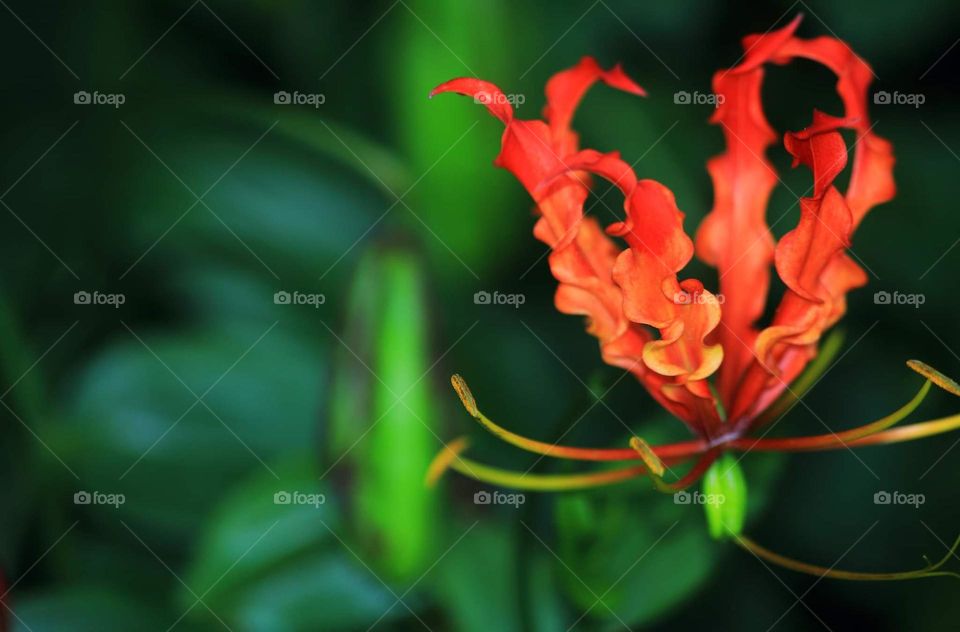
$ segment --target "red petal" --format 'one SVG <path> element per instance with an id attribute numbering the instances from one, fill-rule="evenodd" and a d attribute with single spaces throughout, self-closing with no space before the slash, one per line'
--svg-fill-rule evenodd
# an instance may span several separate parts
<path id="1" fill-rule="evenodd" d="M 510 103 L 500 88 L 489 82 L 473 78 L 458 78 L 446 82 L 436 87 L 430 92 L 429 97 L 446 92 L 453 92 L 472 97 L 478 102 L 486 106 L 490 112 L 507 125 L 513 118 L 513 109 Z"/>
<path id="2" fill-rule="evenodd" d="M 841 257 L 828 255 L 847 241 L 850 232 L 872 206 L 890 199 L 894 195 L 892 149 L 888 142 L 872 134 L 867 108 L 872 70 L 843 42 L 828 36 L 804 41 L 793 34 L 799 23 L 799 17 L 784 29 L 744 38 L 744 61 L 732 69 L 719 71 L 714 77 L 714 92 L 724 98 L 711 121 L 722 124 L 728 151 L 707 163 L 715 188 L 714 208 L 697 233 L 697 254 L 720 272 L 720 291 L 724 297 L 723 326 L 717 335 L 726 352 L 718 385 L 731 416 L 766 399 L 757 389 L 760 382 L 783 386 L 768 373 L 762 381 L 745 375 L 758 367 L 755 355 L 758 345 L 768 345 L 772 334 L 765 331 L 762 341 L 754 324 L 763 311 L 769 284 L 769 267 L 775 249 L 765 222 L 766 207 L 777 176 L 764 154 L 776 138 L 763 113 L 760 97 L 765 63 L 785 64 L 800 56 L 828 66 L 838 76 L 837 91 L 844 103 L 845 115 L 842 120 L 819 115 L 809 130 L 789 136 L 786 143 L 798 162 L 806 164 L 815 170 L 814 198 L 830 197 L 825 207 L 823 201 L 802 203 L 801 225 L 778 245 L 776 267 L 791 289 L 777 313 L 782 324 L 789 320 L 797 334 L 792 340 L 809 339 L 814 346 L 826 323 L 832 324 L 844 312 L 844 292 L 862 282 L 863 272 Z M 820 131 L 841 126 L 855 129 L 858 135 L 850 180 L 843 205 L 828 193 L 830 184 L 844 166 L 816 164 L 843 150 L 840 135 L 823 137 L 813 143 L 803 143 L 804 135 L 821 136 Z M 781 344 L 775 361 L 769 357 L 759 366 L 782 371 L 782 378 L 795 374 L 812 355 L 809 349 L 790 351 Z M 820 297 L 823 284 L 832 287 L 819 318 L 808 321 L 809 305 L 802 309 L 788 305 L 798 299 L 808 304 Z M 825 280 L 834 276 L 844 280 L 832 285 Z M 823 228 L 821 218 L 836 235 Z"/>
<path id="3" fill-rule="evenodd" d="M 739 389 L 731 410 L 732 415 L 750 417 L 758 413 L 780 393 L 814 354 L 815 346 L 823 333 L 845 312 L 845 292 L 866 282 L 865 274 L 844 252 L 854 227 L 852 214 L 845 199 L 833 185 L 834 179 L 846 163 L 847 151 L 837 127 L 847 122 L 815 112 L 813 124 L 802 132 L 786 134 L 785 145 L 797 161 L 811 168 L 814 180 L 814 197 L 801 198 L 801 218 L 797 228 L 785 235 L 777 245 L 775 259 L 777 271 L 788 288 L 771 325 L 757 335 L 755 347 L 758 362 L 750 368 Z"/>
<path id="4" fill-rule="evenodd" d="M 847 247 L 853 229 L 851 213 L 844 199 L 831 184 L 847 163 L 847 150 L 840 133 L 834 130 L 844 121 L 815 112 L 813 125 L 799 133 L 788 133 L 785 138 L 786 147 L 799 163 L 807 165 L 814 174 L 814 197 L 800 199 L 801 218 L 797 228 L 785 235 L 777 245 L 775 257 L 776 270 L 788 288 L 809 301 L 820 303 L 824 301 L 820 278 L 828 262 L 839 251 Z"/>
<path id="5" fill-rule="evenodd" d="M 642 325 L 628 321 L 624 313 L 622 291 L 613 281 L 612 272 L 620 250 L 604 233 L 596 221 L 583 215 L 588 179 L 579 169 L 583 166 L 619 181 L 620 186 L 632 189 L 637 182 L 633 171 L 616 156 L 587 151 L 577 154 L 577 136 L 568 126 L 575 108 L 589 86 L 599 80 L 626 91 L 641 94 L 642 89 L 626 77 L 618 67 L 605 72 L 587 57 L 578 66 L 558 74 L 547 84 L 549 123 L 515 119 L 509 106 L 499 108 L 506 100 L 497 86 L 475 79 L 457 79 L 439 86 L 432 94 L 451 91 L 474 97 L 481 93 L 494 95 L 491 103 L 483 103 L 506 125 L 496 163 L 515 175 L 536 200 L 541 216 L 534 228 L 534 235 L 554 249 L 549 258 L 551 270 L 559 284 L 555 300 L 558 311 L 587 316 L 589 332 L 599 339 L 603 361 L 631 371 L 663 406 L 698 429 L 708 391 L 703 383 L 678 384 L 679 378 L 660 375 L 650 369 L 643 360 L 644 348 L 652 337 Z M 676 328 L 681 345 L 695 333 L 696 327 L 685 330 Z M 670 348 L 662 352 L 670 361 L 683 362 Z M 716 416 L 710 399 L 707 415 Z"/>
<path id="6" fill-rule="evenodd" d="M 818 62 L 828 67 L 838 76 L 837 91 L 844 104 L 845 116 L 854 121 L 848 126 L 858 131 L 852 171 L 846 195 L 856 226 L 872 207 L 892 199 L 896 193 L 892 172 L 894 161 L 891 143 L 872 133 L 868 110 L 868 90 L 874 75 L 869 65 L 852 51 L 846 43 L 830 37 L 821 37 L 809 40 L 792 39 L 779 51 L 778 64 L 795 57 L 801 57 Z"/>
<path id="7" fill-rule="evenodd" d="M 603 70 L 592 57 L 584 56 L 576 66 L 556 74 L 549 80 L 546 86 L 547 105 L 544 109 L 544 117 L 555 132 L 568 129 L 574 112 L 584 94 L 599 79 L 610 86 L 636 95 L 645 96 L 647 92 L 624 73 L 619 64 L 608 71 Z"/>
<path id="8" fill-rule="evenodd" d="M 623 312 L 631 322 L 658 327 L 662 339 L 647 343 L 643 350 L 643 362 L 657 374 L 675 379 L 666 384 L 680 385 L 704 380 L 720 366 L 724 350 L 718 345 L 706 345 L 704 340 L 720 322 L 720 302 L 696 280 L 678 282 L 676 273 L 688 263 L 693 253 L 693 244 L 682 228 L 683 217 L 670 190 L 654 180 L 636 180 L 629 166 L 614 154 L 598 156 L 595 152 L 582 152 L 566 162 L 573 168 L 586 170 L 609 179 L 624 192 L 627 218 L 620 232 L 631 248 L 619 255 L 613 269 L 613 279 L 623 291 Z M 715 425 L 718 421 L 711 397 L 710 414 L 698 419 L 704 423 Z M 692 395 L 709 392 L 704 385 L 685 391 Z"/>

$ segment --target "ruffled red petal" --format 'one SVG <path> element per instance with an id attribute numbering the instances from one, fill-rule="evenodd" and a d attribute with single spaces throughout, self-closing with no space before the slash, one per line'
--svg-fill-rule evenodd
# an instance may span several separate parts
<path id="1" fill-rule="evenodd" d="M 841 250 L 847 246 L 851 232 L 873 206 L 893 198 L 895 191 L 892 176 L 893 157 L 891 144 L 872 133 L 868 112 L 868 88 L 873 76 L 869 66 L 842 41 L 828 37 L 805 40 L 793 36 L 800 20 L 799 16 L 785 28 L 744 38 L 745 55 L 741 63 L 714 76 L 714 89 L 720 104 L 711 121 L 722 126 L 728 151 L 707 163 L 715 188 L 714 207 L 697 232 L 697 256 L 718 269 L 724 306 L 718 338 L 726 354 L 718 379 L 719 390 L 731 416 L 742 422 L 778 395 L 814 354 L 819 335 L 845 312 L 845 292 L 864 283 L 864 274 Z M 814 171 L 813 201 L 801 201 L 801 224 L 775 247 L 766 224 L 766 207 L 778 177 L 764 154 L 777 137 L 764 116 L 760 97 L 766 63 L 785 64 L 799 57 L 822 63 L 837 75 L 837 91 L 845 105 L 843 119 L 818 114 L 809 129 L 785 138 L 788 151 Z M 789 289 L 769 331 L 758 331 L 754 326 L 765 308 L 771 261 Z M 821 134 L 823 130 L 838 127 L 853 129 L 858 133 L 849 186 L 844 196 L 829 194 L 830 183 L 846 165 L 846 149 L 839 134 Z M 810 349 L 779 350 L 776 363 L 769 356 L 772 339 L 814 346 Z M 816 302 L 824 286 L 833 290 L 821 307 L 823 318 L 813 318 L 804 302 Z M 841 163 L 817 164 L 817 159 L 830 161 L 832 157 L 842 157 Z M 815 143 L 802 142 L 805 135 L 817 139 Z"/>
<path id="2" fill-rule="evenodd" d="M 637 183 L 633 171 L 615 156 L 586 151 L 576 156 L 577 136 L 569 127 L 575 108 L 589 87 L 599 81 L 628 92 L 643 95 L 643 90 L 617 67 L 605 72 L 592 58 L 584 58 L 576 67 L 556 74 L 547 85 L 546 122 L 516 120 L 501 89 L 489 82 L 466 78 L 446 82 L 430 93 L 455 92 L 473 97 L 505 124 L 500 153 L 494 163 L 515 175 L 536 201 L 541 216 L 534 228 L 534 236 L 551 246 L 550 267 L 559 284 L 555 300 L 557 309 L 563 313 L 584 315 L 588 320 L 588 331 L 599 339 L 604 362 L 632 371 L 661 404 L 680 418 L 694 424 L 700 417 L 701 400 L 707 390 L 704 385 L 685 386 L 679 377 L 659 375 L 644 362 L 645 348 L 653 336 L 638 322 L 632 322 L 625 316 L 623 292 L 611 276 L 621 250 L 605 234 L 595 219 L 583 217 L 583 204 L 588 193 L 586 167 L 632 190 Z M 696 335 L 700 322 L 692 317 L 690 328 L 674 327 L 670 345 L 684 345 Z M 686 366 L 672 346 L 657 348 L 649 354 L 653 361 Z M 677 387 L 668 392 L 665 388 L 669 383 Z M 696 367 L 690 367 L 689 374 L 696 374 Z M 575 168 L 579 161 L 584 169 Z"/>
<path id="3" fill-rule="evenodd" d="M 677 274 L 693 256 L 693 244 L 682 228 L 683 216 L 670 189 L 653 180 L 637 180 L 630 167 L 615 154 L 602 155 L 588 149 L 566 160 L 567 169 L 587 171 L 608 179 L 621 189 L 625 197 L 626 221 L 611 226 L 612 232 L 623 237 L 630 247 L 618 256 L 612 272 L 613 279 L 623 292 L 623 312 L 631 322 L 659 328 L 661 338 L 645 344 L 642 357 L 646 366 L 658 375 L 673 378 L 666 384 L 681 385 L 704 380 L 720 366 L 724 350 L 718 345 L 708 345 L 703 340 L 718 326 L 721 311 L 718 299 L 704 290 L 702 284 L 695 280 L 678 281 Z M 718 422 L 709 389 L 698 385 L 686 390 L 691 396 L 709 398 L 712 413 L 699 421 L 710 428 Z"/>
<path id="4" fill-rule="evenodd" d="M 640 96 L 646 96 L 646 92 L 623 71 L 619 64 L 608 71 L 602 69 L 592 57 L 584 56 L 576 66 L 556 74 L 546 83 L 546 95 L 547 103 L 543 112 L 544 117 L 555 134 L 560 134 L 569 130 L 573 115 L 586 91 L 598 80 L 602 81 L 612 87 Z"/>
<path id="5" fill-rule="evenodd" d="M 579 149 L 579 138 L 569 125 L 587 89 L 598 81 L 633 94 L 645 94 L 618 66 L 605 71 L 590 57 L 549 79 L 543 121 L 516 120 L 509 100 L 495 84 L 465 77 L 445 83 L 430 93 L 455 92 L 473 97 L 506 125 L 496 163 L 514 174 L 535 200 L 540 216 L 533 230 L 536 237 L 551 247 L 550 268 L 559 283 L 555 304 L 561 312 L 587 316 L 589 332 L 599 339 L 604 361 L 632 371 L 660 403 L 705 437 L 724 432 L 745 432 L 763 409 L 775 400 L 813 357 L 821 335 L 845 313 L 847 292 L 866 283 L 866 275 L 846 253 L 854 229 L 872 207 L 894 197 L 892 145 L 873 133 L 867 110 L 867 92 L 872 76 L 871 68 L 841 41 L 827 37 L 805 40 L 795 37 L 799 16 L 783 29 L 744 38 L 744 57 L 737 66 L 714 74 L 713 87 L 719 106 L 711 120 L 722 128 L 727 150 L 706 165 L 714 185 L 714 205 L 692 243 L 682 229 L 683 217 L 670 190 L 653 180 L 640 180 L 618 154 Z M 765 153 L 778 137 L 763 113 L 761 94 L 766 64 L 786 64 L 798 57 L 824 64 L 837 75 L 837 91 L 845 105 L 842 119 L 817 112 L 809 128 L 785 136 L 784 143 L 796 166 L 805 165 L 813 174 L 812 196 L 800 199 L 800 223 L 775 244 L 766 222 L 767 203 L 778 178 Z M 582 213 L 592 174 L 613 182 L 624 193 L 625 218 L 605 228 Z M 720 294 L 712 295 L 696 279 L 679 280 L 677 275 L 694 253 L 720 272 Z M 769 327 L 757 329 L 769 289 L 772 266 L 788 288 Z M 839 192 L 833 182 L 847 166 L 847 150 L 839 128 L 857 132 L 848 190 Z M 718 388 L 734 427 L 722 428 L 707 378 L 719 370 Z M 622 251 L 607 235 L 623 238 L 629 247 Z"/>
<path id="6" fill-rule="evenodd" d="M 758 335 L 755 346 L 758 363 L 751 367 L 741 385 L 733 413 L 749 417 L 760 412 L 798 373 L 815 352 L 815 346 L 824 331 L 835 323 L 844 312 L 846 292 L 865 283 L 866 275 L 845 253 L 854 227 L 852 214 L 846 200 L 832 184 L 847 162 L 847 148 L 837 129 L 848 122 L 815 112 L 813 124 L 802 132 L 786 134 L 785 145 L 797 163 L 809 166 L 814 178 L 814 196 L 801 199 L 801 218 L 797 227 L 782 238 L 776 247 L 775 262 L 778 273 L 788 288 L 771 324 Z M 744 393 L 759 393 L 754 401 L 746 401 Z"/>

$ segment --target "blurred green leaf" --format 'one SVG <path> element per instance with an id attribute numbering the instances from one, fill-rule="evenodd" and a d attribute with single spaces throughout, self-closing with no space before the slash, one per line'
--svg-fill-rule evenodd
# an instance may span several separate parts
<path id="1" fill-rule="evenodd" d="M 412 578 L 418 576 L 433 560 L 435 524 L 438 517 L 434 492 L 426 488 L 423 477 L 438 447 L 435 429 L 436 419 L 428 373 L 432 367 L 429 339 L 429 316 L 426 310 L 426 276 L 416 256 L 403 249 L 395 248 L 370 253 L 376 260 L 375 266 L 365 270 L 377 279 L 377 301 L 367 330 L 360 336 L 373 341 L 369 366 L 372 375 L 367 378 L 370 413 L 361 425 L 369 431 L 351 452 L 349 460 L 358 469 L 354 511 L 358 519 L 356 527 L 368 551 L 378 551 L 378 566 L 393 578 Z M 344 361 L 350 364 L 364 361 L 344 356 Z M 358 419 L 342 419 L 341 423 L 356 424 Z"/>
<path id="2" fill-rule="evenodd" d="M 104 630 L 163 629 L 169 626 L 170 621 L 156 611 L 156 601 L 149 599 L 149 595 L 125 593 L 115 585 L 103 586 L 88 582 L 81 585 L 64 584 L 52 589 L 25 593 L 12 602 L 16 616 L 11 618 L 12 629 L 18 632 L 60 632 L 64 630 L 79 632 L 100 632 Z"/>
<path id="3" fill-rule="evenodd" d="M 281 325 L 263 321 L 243 327 L 158 336 L 145 329 L 128 334 L 104 350 L 75 379 L 72 424 L 60 426 L 50 438 L 51 445 L 69 463 L 75 463 L 84 485 L 92 490 L 125 492 L 128 500 L 121 510 L 137 530 L 149 529 L 168 537 L 179 537 L 200 525 L 223 489 L 246 471 L 266 471 L 277 456 L 313 442 L 321 403 L 318 386 L 323 367 L 316 353 L 297 343 Z M 202 396 L 206 406 L 197 403 L 193 393 Z M 283 432 L 276 432 L 276 420 L 282 420 Z M 113 519 L 104 526 L 119 529 Z M 277 366 L 286 367 L 282 373 L 272 369 Z"/>
<path id="4" fill-rule="evenodd" d="M 563 574 L 565 587 L 579 609 L 593 619 L 608 620 L 617 625 L 619 618 L 631 626 L 648 623 L 679 604 L 704 584 L 718 560 L 722 549 L 707 536 L 700 508 L 694 505 L 676 505 L 671 496 L 652 491 L 642 482 L 595 494 L 581 493 L 558 497 L 556 515 L 559 555 L 570 568 Z"/>
<path id="5" fill-rule="evenodd" d="M 259 581 L 235 593 L 235 606 L 230 615 L 240 629 L 273 632 L 328 630 L 332 631 L 364 629 L 375 624 L 379 626 L 411 615 L 402 604 L 396 603 L 396 596 L 369 571 L 347 553 L 311 553 L 297 559 L 265 576 Z M 415 607 L 415 599 L 405 597 L 404 601 Z"/>
<path id="6" fill-rule="evenodd" d="M 331 530 L 339 527 L 339 517 L 335 501 L 327 486 L 318 484 L 316 467 L 307 457 L 285 462 L 275 470 L 279 479 L 267 472 L 258 472 L 249 480 L 235 486 L 213 512 L 199 540 L 196 553 L 184 580 L 196 594 L 205 594 L 204 600 L 216 609 L 220 604 L 236 600 L 236 591 L 268 574 L 277 567 L 311 550 L 316 550 L 331 538 Z M 283 499 L 291 499 L 294 493 L 316 496 L 320 504 L 283 503 Z M 188 605 L 196 599 L 187 591 L 181 599 Z"/>
<path id="7" fill-rule="evenodd" d="M 393 37 L 404 45 L 392 47 L 390 81 L 390 105 L 399 137 L 417 178 L 423 177 L 405 201 L 410 208 L 398 209 L 412 227 L 423 234 L 440 278 L 448 281 L 469 273 L 462 266 L 482 271 L 496 265 L 500 251 L 492 243 L 503 245 L 505 239 L 526 237 L 527 231 L 512 230 L 529 220 L 530 202 L 522 198 L 518 187 L 509 175 L 490 164 L 499 151 L 501 124 L 490 117 L 483 107 L 453 95 L 430 102 L 426 97 L 432 88 L 454 77 L 479 75 L 492 81 L 504 81 L 512 75 L 507 49 L 494 43 L 508 40 L 511 8 L 501 0 L 478 2 L 416 0 L 409 3 L 410 17 L 399 22 Z M 505 93 L 513 92 L 509 83 L 502 84 Z M 452 51 L 445 42 L 456 42 Z"/>
<path id="8" fill-rule="evenodd" d="M 485 632 L 493 628 L 505 632 L 514 632 L 522 629 L 518 599 L 519 590 L 518 573 L 516 567 L 519 550 L 515 526 L 484 519 L 472 527 L 459 520 L 450 520 L 448 531 L 453 539 L 459 537 L 470 529 L 459 543 L 451 549 L 431 573 L 430 582 L 447 609 L 451 620 L 451 628 L 465 632 Z"/>

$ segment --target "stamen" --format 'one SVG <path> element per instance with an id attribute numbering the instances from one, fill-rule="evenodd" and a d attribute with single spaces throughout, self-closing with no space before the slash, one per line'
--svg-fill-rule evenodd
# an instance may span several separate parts
<path id="1" fill-rule="evenodd" d="M 949 432 L 960 428 L 960 414 L 947 417 L 911 424 L 877 433 L 860 439 L 848 444 L 849 447 L 856 447 L 870 445 L 890 444 L 914 440 Z"/>
<path id="2" fill-rule="evenodd" d="M 460 398 L 465 408 L 470 415 L 476 418 L 480 418 L 481 414 L 476 404 L 476 400 L 464 379 L 458 374 L 454 374 L 451 378 L 451 383 L 454 389 Z"/>
<path id="3" fill-rule="evenodd" d="M 439 479 L 451 465 L 469 446 L 469 439 L 466 437 L 459 437 L 453 441 L 449 442 L 434 458 L 429 467 L 425 476 L 425 484 L 429 487 L 433 487 Z"/>
<path id="4" fill-rule="evenodd" d="M 932 367 L 921 361 L 917 360 L 910 360 L 906 363 L 908 367 L 926 378 L 944 390 L 956 396 L 960 396 L 960 384 Z"/>
<path id="5" fill-rule="evenodd" d="M 663 463 L 646 441 L 635 436 L 630 439 L 629 444 L 636 452 L 644 462 L 652 475 L 659 478 L 663 475 L 665 468 Z"/>
<path id="6" fill-rule="evenodd" d="M 451 383 L 461 400 L 467 412 L 490 432 L 505 442 L 527 451 L 551 457 L 588 461 L 617 461 L 638 460 L 639 456 L 636 450 L 631 448 L 615 449 L 570 447 L 535 440 L 514 433 L 493 422 L 480 411 L 474 397 L 465 380 L 458 374 L 451 376 Z M 658 459 L 670 463 L 679 462 L 703 451 L 702 442 L 685 442 L 651 449 L 656 454 Z"/>
<path id="7" fill-rule="evenodd" d="M 925 568 L 912 571 L 879 573 L 847 571 L 810 564 L 789 558 L 771 551 L 754 542 L 745 536 L 738 536 L 733 539 L 737 544 L 763 560 L 794 571 L 820 577 L 826 577 L 834 579 L 857 581 L 894 581 L 918 579 L 940 576 L 948 576 L 960 579 L 960 574 L 950 571 L 943 571 L 939 570 L 955 553 L 960 545 L 960 536 L 952 545 L 945 556 L 934 564 L 928 564 Z"/>
<path id="8" fill-rule="evenodd" d="M 648 474 L 645 466 L 639 466 L 601 471 L 582 474 L 567 474 L 555 475 L 535 474 L 506 470 L 486 465 L 464 458 L 458 458 L 450 462 L 450 468 L 455 470 L 466 476 L 485 483 L 516 489 L 532 491 L 569 491 L 604 486 Z"/>
<path id="9" fill-rule="evenodd" d="M 918 407 L 930 390 L 931 381 L 927 380 L 918 392 L 909 402 L 893 413 L 875 421 L 859 427 L 840 432 L 813 436 L 778 439 L 758 439 L 744 438 L 732 441 L 731 448 L 762 451 L 799 451 L 820 450 L 853 445 L 858 441 L 886 430 L 908 416 Z"/>
<path id="10" fill-rule="evenodd" d="M 671 483 L 666 482 L 661 476 L 656 476 L 651 473 L 650 476 L 657 490 L 666 493 L 673 493 L 684 490 L 699 481 L 703 475 L 720 455 L 721 453 L 720 449 L 714 448 L 703 454 L 689 471 L 681 478 Z"/>

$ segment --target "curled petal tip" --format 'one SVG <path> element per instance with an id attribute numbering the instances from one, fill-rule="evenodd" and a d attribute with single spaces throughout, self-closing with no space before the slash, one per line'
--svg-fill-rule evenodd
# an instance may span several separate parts
<path id="1" fill-rule="evenodd" d="M 616 237 L 622 237 L 630 233 L 633 228 L 632 222 L 629 219 L 625 221 L 613 223 L 606 227 L 605 231 L 608 235 Z"/>
<path id="2" fill-rule="evenodd" d="M 513 118 L 513 109 L 506 97 L 496 85 L 489 82 L 469 77 L 459 77 L 443 83 L 433 89 L 430 93 L 430 97 L 441 93 L 452 92 L 473 98 L 476 103 L 484 106 L 494 116 L 501 120 L 504 124 L 508 124 Z"/>
<path id="3" fill-rule="evenodd" d="M 624 70 L 621 63 L 616 63 L 608 73 L 609 77 L 614 77 L 618 79 L 617 86 L 626 92 L 639 96 L 646 97 L 647 93 L 645 89 L 634 81 Z"/>

